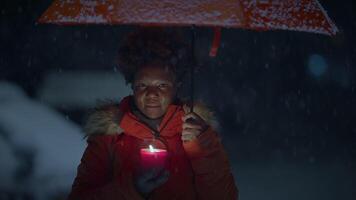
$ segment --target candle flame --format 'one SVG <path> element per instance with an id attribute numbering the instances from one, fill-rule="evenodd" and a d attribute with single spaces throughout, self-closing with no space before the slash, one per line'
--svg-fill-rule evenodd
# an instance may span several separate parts
<path id="1" fill-rule="evenodd" d="M 149 148 L 150 152 L 155 152 L 155 150 L 153 146 L 151 145 L 149 145 Z"/>

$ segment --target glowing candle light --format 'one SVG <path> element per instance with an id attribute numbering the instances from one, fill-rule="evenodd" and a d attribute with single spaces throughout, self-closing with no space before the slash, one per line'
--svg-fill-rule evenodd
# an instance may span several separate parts
<path id="1" fill-rule="evenodd" d="M 149 145 L 149 148 L 150 152 L 154 152 L 155 149 L 154 149 L 152 145 Z"/>
<path id="2" fill-rule="evenodd" d="M 163 149 L 158 149 L 153 147 L 153 145 L 149 145 L 149 147 L 147 148 L 142 148 L 140 152 L 141 158 L 141 165 L 144 169 L 157 168 L 162 168 L 166 167 L 167 157 L 168 153 L 167 150 Z"/>

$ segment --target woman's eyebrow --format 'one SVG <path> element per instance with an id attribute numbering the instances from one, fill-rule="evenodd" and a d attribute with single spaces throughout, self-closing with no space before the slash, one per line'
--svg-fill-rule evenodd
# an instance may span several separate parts
<path id="1" fill-rule="evenodd" d="M 164 83 L 169 84 L 173 82 L 169 80 L 158 80 L 153 83 Z"/>
<path id="2" fill-rule="evenodd" d="M 154 84 L 165 83 L 171 84 L 174 82 L 168 79 L 155 79 L 147 78 L 143 77 L 143 78 L 136 81 L 136 83 Z"/>

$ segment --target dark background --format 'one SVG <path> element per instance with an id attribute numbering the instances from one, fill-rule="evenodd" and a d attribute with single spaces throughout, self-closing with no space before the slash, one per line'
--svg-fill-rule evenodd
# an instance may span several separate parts
<path id="1" fill-rule="evenodd" d="M 224 29 L 220 49 L 216 58 L 208 58 L 208 51 L 212 38 L 212 31 L 206 28 L 197 30 L 197 52 L 200 68 L 197 73 L 196 88 L 197 97 L 207 103 L 215 112 L 220 124 L 222 138 L 230 157 L 236 181 L 240 188 L 242 199 L 355 199 L 356 159 L 356 86 L 355 68 L 356 52 L 354 35 L 356 26 L 355 13 L 355 4 L 352 0 L 340 1 L 320 1 L 339 29 L 339 33 L 333 37 L 309 33 L 286 31 L 255 32 L 246 30 Z M 122 37 L 133 28 L 128 26 L 61 26 L 36 24 L 36 21 L 52 1 L 25 1 L 1 1 L 0 15 L 0 80 L 5 80 L 21 86 L 31 98 L 36 99 L 38 91 L 48 71 L 53 70 L 63 71 L 70 70 L 99 70 L 118 73 L 115 69 L 116 52 Z M 55 107 L 55 108 L 76 123 L 82 124 L 87 109 Z M 319 76 L 312 73 L 309 63 L 313 55 L 318 55 L 327 63 L 326 72 Z"/>

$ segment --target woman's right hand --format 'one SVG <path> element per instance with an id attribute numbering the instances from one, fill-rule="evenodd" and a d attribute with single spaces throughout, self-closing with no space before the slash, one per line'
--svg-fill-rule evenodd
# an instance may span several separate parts
<path id="1" fill-rule="evenodd" d="M 146 170 L 135 177 L 135 185 L 136 189 L 139 193 L 145 197 L 147 197 L 153 190 L 162 185 L 168 180 L 169 176 L 170 175 L 168 170 L 164 169 L 163 169 L 151 168 L 153 169 Z"/>

